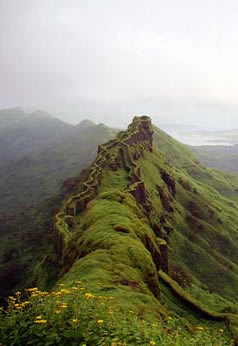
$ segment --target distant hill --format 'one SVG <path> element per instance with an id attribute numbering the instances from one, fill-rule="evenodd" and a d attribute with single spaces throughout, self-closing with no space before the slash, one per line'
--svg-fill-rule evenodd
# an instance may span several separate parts
<path id="1" fill-rule="evenodd" d="M 199 160 L 205 165 L 209 167 L 217 169 L 222 171 L 231 173 L 238 174 L 238 145 L 225 146 L 221 146 L 217 145 L 218 146 L 199 146 L 195 147 L 191 146 L 190 149 L 197 158 Z"/>
<path id="2" fill-rule="evenodd" d="M 46 120 L 47 124 L 53 127 L 43 130 L 39 130 L 39 136 L 43 138 L 42 132 L 46 138 L 46 134 L 54 131 L 54 125 L 58 125 L 58 134 L 62 134 L 60 142 L 54 145 L 49 146 L 49 141 L 45 141 L 48 143 L 48 148 L 34 155 L 28 155 L 5 166 L 0 169 L 0 213 L 15 213 L 27 207 L 38 204 L 44 199 L 53 195 L 59 190 L 63 181 L 68 177 L 79 174 L 82 169 L 87 167 L 93 160 L 97 153 L 98 144 L 104 143 L 110 139 L 115 135 L 116 131 L 102 125 L 97 125 L 87 120 L 82 122 L 74 127 L 65 127 L 61 123 L 51 119 L 46 114 Z M 33 129 L 37 129 L 37 124 L 41 125 L 41 118 L 31 116 L 25 120 L 28 125 L 31 121 Z"/>
<path id="3" fill-rule="evenodd" d="M 43 111 L 37 111 L 27 115 L 19 110 L 15 111 L 8 110 L 0 113 L 0 116 L 2 120 L 2 127 L 0 133 L 0 167 L 31 154 L 33 154 L 42 151 L 50 145 L 56 143 L 73 131 L 73 126 L 66 123 L 58 119 Z"/>
<path id="4" fill-rule="evenodd" d="M 4 131 L 7 129 L 14 128 L 18 126 L 20 121 L 22 121 L 26 115 L 23 109 L 21 108 L 12 108 L 8 109 L 0 110 L 0 134 L 3 130 Z"/>

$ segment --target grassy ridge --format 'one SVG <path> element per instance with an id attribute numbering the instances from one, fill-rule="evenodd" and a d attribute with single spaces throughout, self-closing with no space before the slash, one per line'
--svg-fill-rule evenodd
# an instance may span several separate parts
<path id="1" fill-rule="evenodd" d="M 118 324 L 119 335 L 110 329 L 108 324 L 103 335 L 90 329 L 89 324 L 86 330 L 95 340 L 93 344 L 102 344 L 106 340 L 111 346 L 115 337 L 118 345 L 124 342 L 131 344 L 158 344 L 171 345 L 175 343 L 167 334 L 172 334 L 178 345 L 207 344 L 230 345 L 229 331 L 223 334 L 225 327 L 224 320 L 229 320 L 230 329 L 236 338 L 237 318 L 235 307 L 236 295 L 234 288 L 238 283 L 238 231 L 236 225 L 238 203 L 234 186 L 238 186 L 237 178 L 233 177 L 229 181 L 227 176 L 203 167 L 184 146 L 151 125 L 150 118 L 144 117 L 135 119 L 126 132 L 120 133 L 116 139 L 99 148 L 98 156 L 86 173 L 82 180 L 77 182 L 73 193 L 66 198 L 56 218 L 54 233 L 56 237 L 55 246 L 57 253 L 54 262 L 49 255 L 38 267 L 38 281 L 43 287 L 48 274 L 57 269 L 59 283 L 69 290 L 68 298 L 73 304 L 75 281 L 83 281 L 86 291 L 95 297 L 100 296 L 113 297 L 121 307 L 119 318 L 133 324 L 133 328 L 124 334 L 124 324 Z M 162 334 L 149 339 L 145 335 L 153 334 L 150 323 L 153 319 Z M 169 332 L 164 322 L 172 313 L 175 322 L 173 326 L 175 332 Z M 143 334 L 138 332 L 136 319 L 148 324 Z M 98 320 L 91 316 L 92 326 L 97 326 L 99 320 L 105 320 L 96 310 Z M 194 338 L 193 331 L 204 332 L 203 338 Z M 72 331 L 72 321 L 79 318 L 71 313 L 68 317 L 72 319 L 68 327 Z M 138 335 L 138 339 L 129 339 L 134 330 Z M 162 268 L 167 274 L 160 274 L 159 280 L 158 271 Z M 54 333 L 61 336 L 60 325 Z M 77 337 L 84 342 L 81 330 Z M 171 288 L 178 293 L 176 297 L 171 294 Z M 52 336 L 54 330 L 46 329 L 48 334 Z M 137 318 L 130 318 L 130 310 Z M 200 302 L 192 296 L 202 297 Z M 31 325 L 39 323 L 31 320 Z M 212 309 L 211 300 L 216 308 Z M 169 277 L 176 277 L 177 282 Z M 33 309 L 38 309 L 39 303 Z M 53 325 L 54 318 L 49 328 Z M 222 336 L 221 342 L 218 335 Z"/>

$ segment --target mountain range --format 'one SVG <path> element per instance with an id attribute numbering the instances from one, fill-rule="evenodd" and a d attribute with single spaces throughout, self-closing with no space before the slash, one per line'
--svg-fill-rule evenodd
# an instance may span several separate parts
<path id="1" fill-rule="evenodd" d="M 11 124 L 4 132 L 0 133 L 0 163 L 0 189 L 1 193 L 0 202 L 0 213 L 16 213 L 27 207 L 33 206 L 57 192 L 65 179 L 78 174 L 82 169 L 87 167 L 96 156 L 97 148 L 98 144 L 105 142 L 115 136 L 116 130 L 111 129 L 102 124 L 97 125 L 87 119 L 75 126 L 67 124 L 57 119 L 42 111 L 38 111 L 22 117 L 22 113 L 18 113 L 13 110 L 14 120 L 18 119 L 18 126 Z M 3 113 L 10 113 L 10 109 L 8 112 L 4 111 Z"/>

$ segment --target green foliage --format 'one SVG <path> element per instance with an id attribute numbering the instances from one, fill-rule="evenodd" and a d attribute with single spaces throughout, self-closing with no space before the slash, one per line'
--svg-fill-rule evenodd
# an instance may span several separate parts
<path id="1" fill-rule="evenodd" d="M 202 345 L 211 346 L 215 344 L 219 346 L 232 345 L 232 339 L 225 329 L 218 326 L 214 328 L 202 325 L 185 325 L 181 320 L 175 317 L 168 316 L 156 320 L 144 319 L 142 315 L 138 315 L 134 310 L 122 310 L 116 297 L 108 295 L 95 295 L 89 292 L 81 281 L 76 281 L 72 287 L 66 287 L 60 284 L 58 289 L 49 293 L 40 291 L 36 288 L 26 290 L 26 293 L 17 292 L 14 296 L 8 298 L 8 310 L 0 312 L 0 340 L 5 345 L 19 346 L 32 345 L 108 345 L 112 346 L 141 345 L 171 345 L 183 346 Z"/>

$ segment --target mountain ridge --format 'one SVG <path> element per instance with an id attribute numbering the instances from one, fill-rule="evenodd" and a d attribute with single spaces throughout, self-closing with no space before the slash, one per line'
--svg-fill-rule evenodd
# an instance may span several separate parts
<path id="1" fill-rule="evenodd" d="M 77 289 L 76 284 L 79 279 L 84 285 L 86 298 L 106 296 L 117 300 L 123 311 L 131 311 L 142 319 L 150 318 L 160 320 L 172 314 L 178 317 L 182 327 L 188 325 L 191 330 L 193 325 L 203 323 L 210 328 L 219 322 L 223 329 L 226 320 L 235 339 L 238 337 L 238 312 L 235 306 L 236 294 L 234 288 L 238 283 L 238 232 L 237 228 L 238 192 L 233 191 L 238 185 L 238 177 L 230 177 L 202 166 L 186 147 L 152 125 L 149 117 L 143 116 L 134 118 L 127 131 L 120 132 L 116 138 L 98 147 L 98 155 L 93 162 L 74 183 L 55 216 L 54 225 L 51 231 L 51 247 L 34 270 L 34 283 L 45 289 L 65 287 L 70 292 Z"/>

